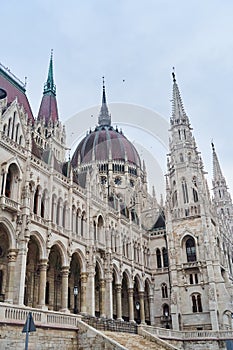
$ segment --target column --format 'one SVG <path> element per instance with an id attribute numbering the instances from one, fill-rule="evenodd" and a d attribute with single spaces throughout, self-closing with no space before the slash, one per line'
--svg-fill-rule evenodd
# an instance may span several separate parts
<path id="1" fill-rule="evenodd" d="M 106 293 L 105 297 L 106 313 L 106 317 L 112 319 L 113 319 L 113 302 L 112 285 L 112 274 L 113 273 L 109 272 L 106 277 Z"/>
<path id="2" fill-rule="evenodd" d="M 117 314 L 117 318 L 118 320 L 122 320 L 122 300 L 121 295 L 122 289 L 120 284 L 119 284 L 117 285 L 116 286 L 116 304 Z"/>
<path id="3" fill-rule="evenodd" d="M 149 298 L 149 307 L 150 319 L 151 325 L 154 325 L 154 300 L 153 295 L 150 295 Z"/>
<path id="4" fill-rule="evenodd" d="M 89 273 L 88 271 L 87 289 L 87 298 L 88 302 L 87 307 L 87 313 L 92 316 L 95 316 L 95 273 L 92 269 Z"/>
<path id="5" fill-rule="evenodd" d="M 134 317 L 134 311 L 133 296 L 134 291 L 133 288 L 129 288 L 128 290 L 128 294 L 129 308 L 129 321 L 131 322 L 135 322 Z"/>
<path id="6" fill-rule="evenodd" d="M 144 293 L 143 291 L 139 291 L 138 295 L 139 293 L 140 309 L 140 314 L 141 324 L 145 324 L 145 313 L 144 298 Z"/>
<path id="7" fill-rule="evenodd" d="M 81 296 L 80 294 L 81 302 L 81 308 L 80 312 L 84 314 L 88 313 L 87 312 L 87 300 L 86 296 L 87 290 L 87 274 L 88 273 L 84 272 L 82 273 L 81 274 Z"/>
<path id="8" fill-rule="evenodd" d="M 106 317 L 105 310 L 105 281 L 106 280 L 102 279 L 100 281 L 100 317 Z"/>
<path id="9" fill-rule="evenodd" d="M 62 269 L 62 306 L 62 310 L 60 311 L 67 312 L 68 312 L 68 307 L 67 309 L 68 303 L 68 285 L 69 267 L 67 266 L 63 266 Z"/>
<path id="10" fill-rule="evenodd" d="M 14 279 L 15 267 L 17 255 L 17 251 L 16 249 L 12 250 L 14 249 L 8 251 L 8 272 L 7 277 L 8 277 L 7 281 L 6 292 L 5 301 L 9 303 L 13 303 L 14 293 Z"/>
<path id="11" fill-rule="evenodd" d="M 45 305 L 45 295 L 46 287 L 47 269 L 47 259 L 42 259 L 40 262 L 40 267 L 39 265 L 40 271 L 39 288 L 39 307 L 43 309 L 47 309 L 47 307 Z"/>
<path id="12" fill-rule="evenodd" d="M 20 305 L 24 305 L 25 282 L 26 270 L 27 250 L 27 245 L 28 241 L 26 238 L 25 240 L 21 240 L 19 243 L 19 250 L 17 258 L 17 262 L 15 266 L 15 274 L 14 289 L 15 287 L 14 303 Z"/>

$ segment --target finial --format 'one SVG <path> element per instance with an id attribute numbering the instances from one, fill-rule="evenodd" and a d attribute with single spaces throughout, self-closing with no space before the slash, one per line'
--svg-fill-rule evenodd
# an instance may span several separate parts
<path id="1" fill-rule="evenodd" d="M 105 88 L 105 83 L 104 76 L 102 77 L 103 83 L 103 88 Z"/>
<path id="2" fill-rule="evenodd" d="M 212 150 L 215 151 L 215 149 L 214 145 L 213 140 L 211 142 Z"/>
<path id="3" fill-rule="evenodd" d="M 172 75 L 173 79 L 174 84 L 176 82 L 175 71 L 175 67 L 171 68 L 173 69 Z"/>

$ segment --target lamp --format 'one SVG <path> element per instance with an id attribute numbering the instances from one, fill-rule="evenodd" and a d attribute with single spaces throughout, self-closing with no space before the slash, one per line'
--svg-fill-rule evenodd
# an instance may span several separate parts
<path id="1" fill-rule="evenodd" d="M 77 306 L 77 302 L 78 290 L 78 286 L 75 285 L 73 289 L 74 299 L 74 314 L 77 314 L 78 313 Z"/>
<path id="2" fill-rule="evenodd" d="M 135 303 L 135 307 L 138 312 L 140 309 L 140 302 L 136 301 Z"/>

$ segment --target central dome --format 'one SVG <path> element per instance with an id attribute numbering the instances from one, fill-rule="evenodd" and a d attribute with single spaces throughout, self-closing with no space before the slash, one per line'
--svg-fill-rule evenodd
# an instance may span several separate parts
<path id="1" fill-rule="evenodd" d="M 72 158 L 72 166 L 75 168 L 82 167 L 93 162 L 101 163 L 110 161 L 118 163 L 127 163 L 135 168 L 141 168 L 141 164 L 139 154 L 131 142 L 124 136 L 122 132 L 116 128 L 115 130 L 111 124 L 111 116 L 109 113 L 106 101 L 105 86 L 103 81 L 103 91 L 102 104 L 98 120 L 99 126 L 96 127 L 94 131 L 90 131 L 79 144 Z"/>
<path id="2" fill-rule="evenodd" d="M 73 156 L 72 160 L 72 164 L 74 168 L 79 164 L 83 165 L 89 163 L 93 162 L 116 161 L 123 162 L 127 162 L 137 167 L 141 168 L 140 158 L 137 151 L 131 142 L 125 137 L 121 131 L 119 132 L 117 128 L 115 129 L 110 125 L 99 125 L 94 131 L 90 131 L 86 136 L 79 144 Z"/>

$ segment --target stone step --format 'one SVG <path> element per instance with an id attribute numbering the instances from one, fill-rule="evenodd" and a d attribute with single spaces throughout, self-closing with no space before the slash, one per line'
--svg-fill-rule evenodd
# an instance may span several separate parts
<path id="1" fill-rule="evenodd" d="M 135 334 L 125 333 L 121 332 L 117 332 L 105 331 L 104 334 L 110 338 L 114 340 L 129 350 L 144 350 L 148 349 L 153 350 L 165 350 L 165 346 L 164 348 L 161 344 L 158 344 L 155 342 L 150 341 L 146 339 L 142 336 Z"/>

